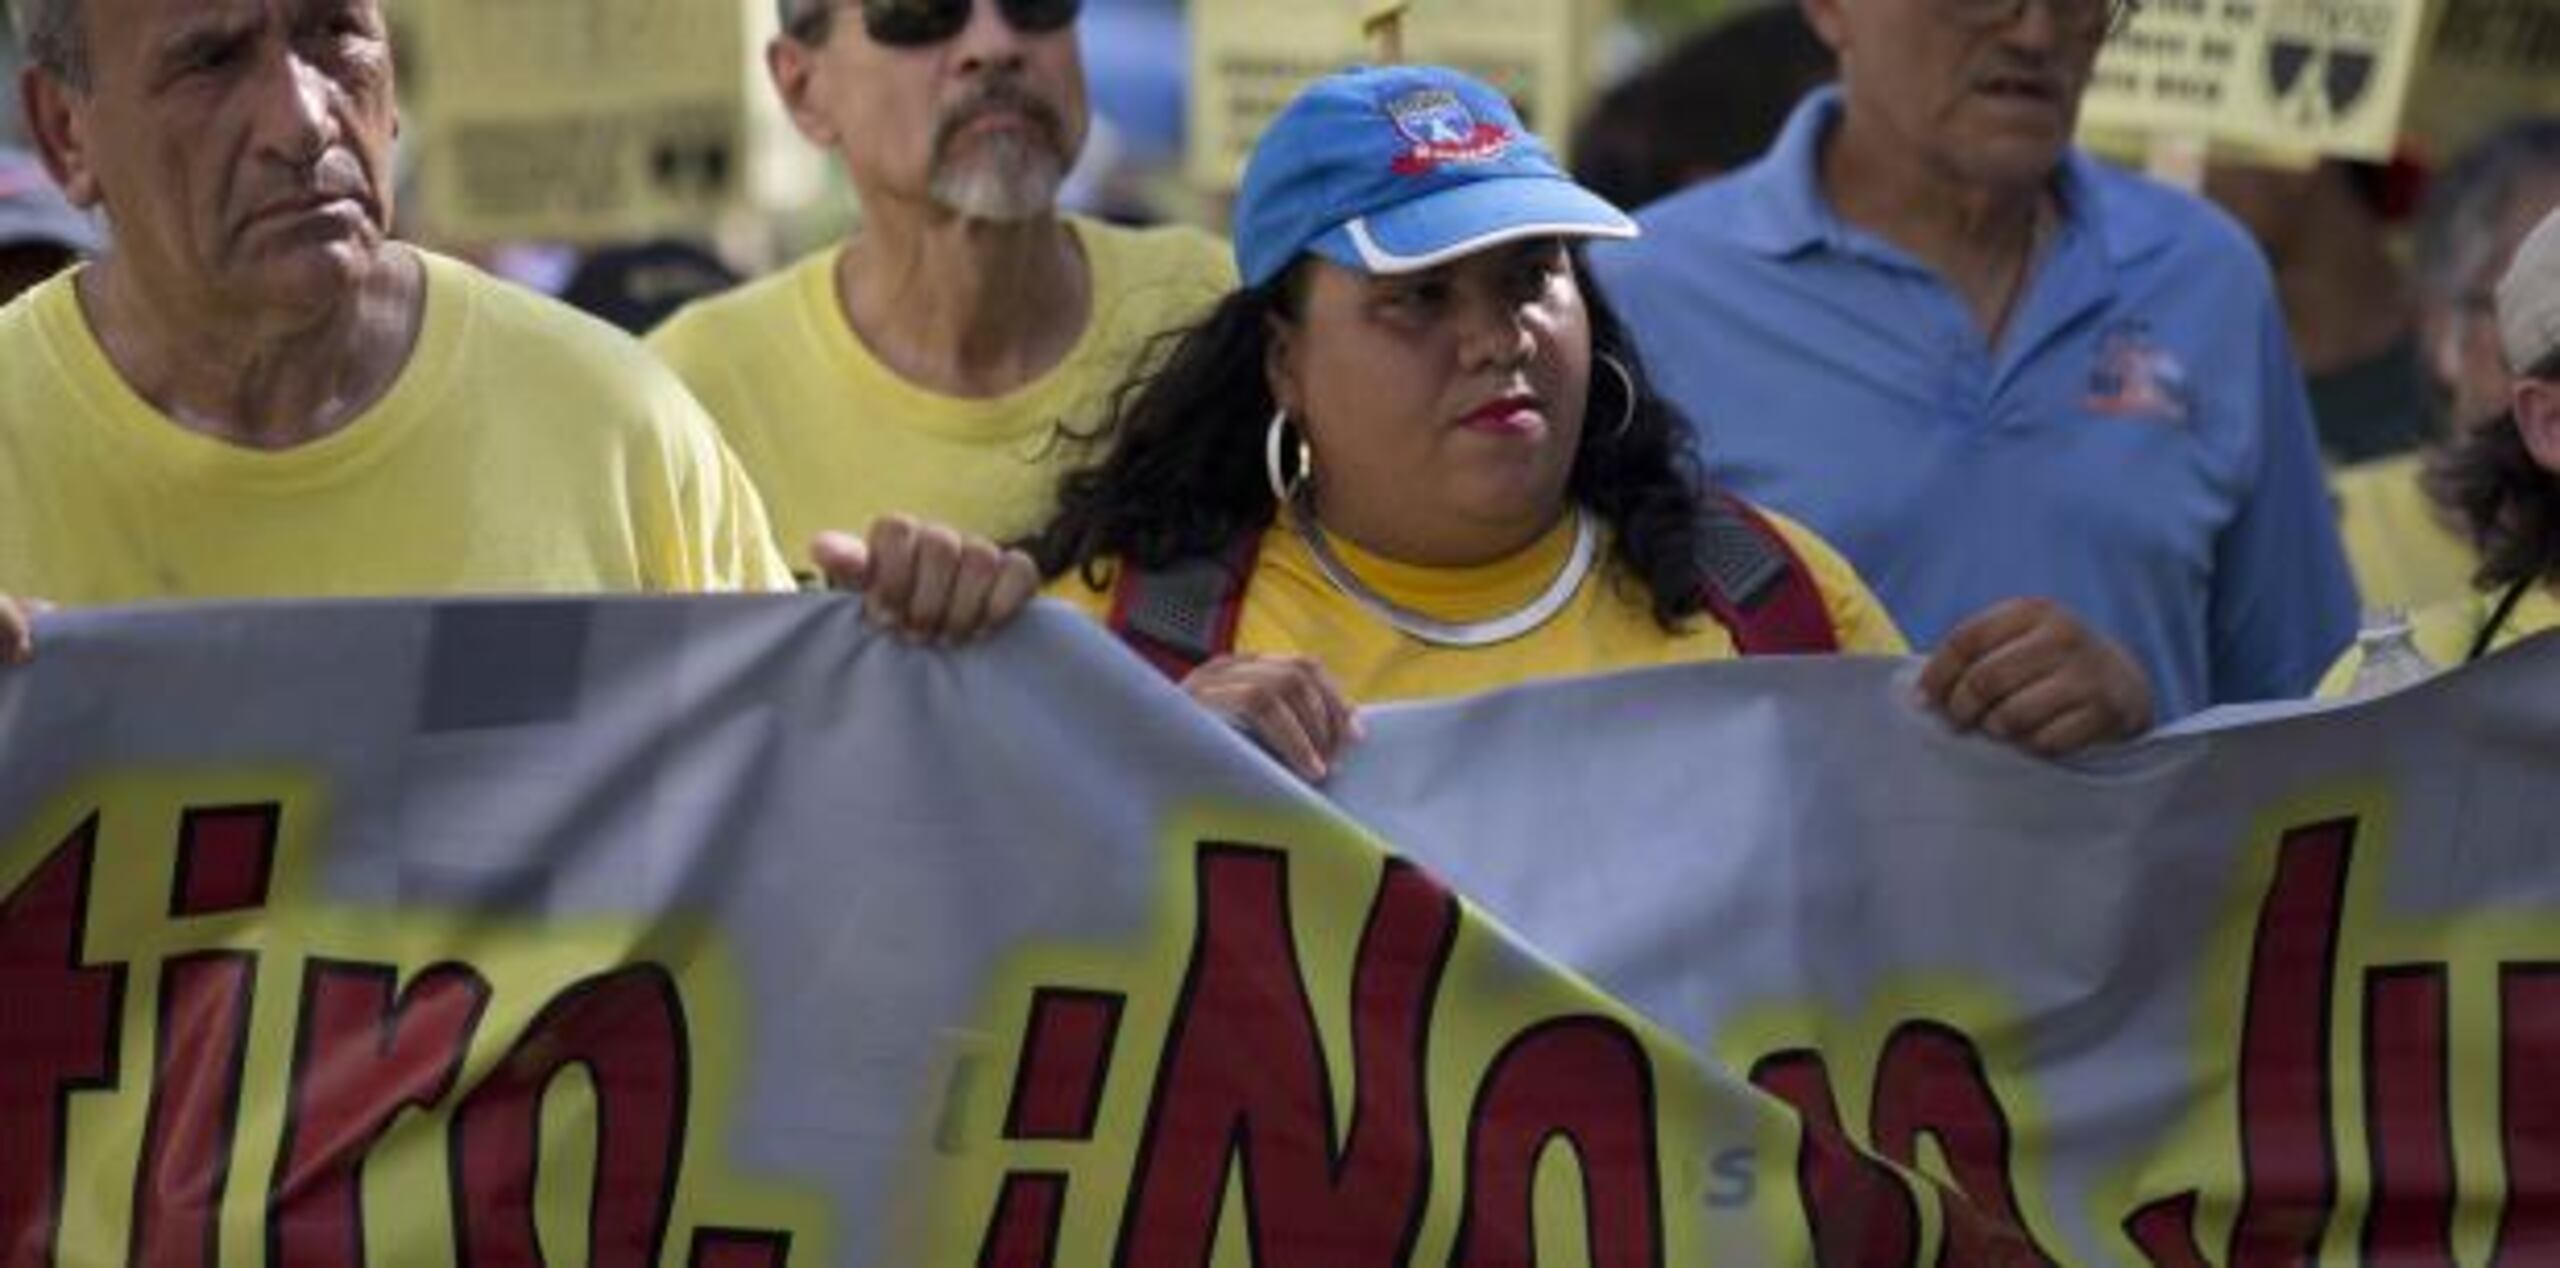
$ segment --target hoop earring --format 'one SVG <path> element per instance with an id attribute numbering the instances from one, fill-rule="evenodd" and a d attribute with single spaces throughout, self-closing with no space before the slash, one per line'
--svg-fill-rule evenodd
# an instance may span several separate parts
<path id="1" fill-rule="evenodd" d="M 1295 437 L 1297 468 L 1294 478 L 1285 475 L 1283 469 L 1284 440 L 1292 430 L 1287 410 L 1283 407 L 1276 409 L 1266 432 L 1265 455 L 1266 477 L 1276 502 L 1283 506 L 1292 504 L 1312 472 L 1312 452 L 1301 430 Z"/>
<path id="2" fill-rule="evenodd" d="M 1636 389 L 1630 370 L 1618 357 L 1605 352 L 1595 353 L 1595 360 L 1613 371 L 1621 385 L 1624 404 L 1620 421 L 1607 437 L 1613 441 L 1623 439 L 1632 428 L 1636 413 Z"/>

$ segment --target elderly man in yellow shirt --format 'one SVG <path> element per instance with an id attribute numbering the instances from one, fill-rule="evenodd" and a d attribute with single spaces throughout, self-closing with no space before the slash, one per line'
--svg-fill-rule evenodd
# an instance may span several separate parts
<path id="1" fill-rule="evenodd" d="M 0 307 L 0 592 L 80 605 L 217 597 L 774 589 L 791 585 L 756 495 L 696 402 L 635 343 L 564 308 L 392 239 L 391 151 L 397 129 L 392 47 L 379 0 L 14 0 L 12 12 L 31 58 L 20 94 L 47 168 L 74 204 L 102 209 L 114 233 L 106 254 Z M 835 581 L 873 585 L 875 608 L 916 633 L 955 636 L 1012 610 L 1035 588 L 1027 560 L 948 532 L 894 522 L 868 542 L 830 538 L 816 561 Z M 0 659 L 24 659 L 30 649 L 29 603 L 0 598 Z"/>
<path id="2" fill-rule="evenodd" d="M 840 241 L 770 277 L 681 311 L 648 340 L 709 408 L 764 495 L 786 548 L 824 524 L 863 523 L 882 512 L 907 512 L 1004 539 L 1028 532 L 1049 514 L 1059 473 L 1089 456 L 1076 440 L 1160 331 L 1187 323 L 1235 280 L 1220 242 L 1191 228 L 1129 230 L 1058 212 L 1054 199 L 1086 136 L 1088 113 L 1074 27 L 1080 0 L 930 0 L 855 6 L 835 0 L 779 0 L 783 32 L 766 50 L 771 79 L 799 132 L 840 160 L 860 203 L 859 223 Z"/>

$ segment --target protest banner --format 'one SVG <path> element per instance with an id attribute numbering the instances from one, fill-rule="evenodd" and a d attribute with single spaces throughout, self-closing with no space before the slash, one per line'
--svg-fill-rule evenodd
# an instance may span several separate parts
<path id="1" fill-rule="evenodd" d="M 2432 0 L 2437 19 L 2409 106 L 2407 128 L 2425 143 L 2427 154 L 2449 161 L 2482 132 L 2504 120 L 2532 114 L 2560 115 L 2560 7 L 2547 0 Z"/>
<path id="2" fill-rule="evenodd" d="M 1907 664 L 1834 658 L 1685 667 L 1386 712 L 1319 798 L 1074 617 L 1050 608 L 965 654 L 911 650 L 865 628 L 849 598 L 248 605 L 57 618 L 34 665 L 0 673 L 0 1264 L 381 1263 L 791 1264 L 1720 1264 L 2537 1262 L 2560 1244 L 2560 1097 L 2532 1076 L 2560 1050 L 2560 881 L 2538 805 L 2560 768 L 2560 643 L 2539 644 L 2371 706 L 2172 736 L 2067 767 L 1952 735 L 1908 705 Z"/>
<path id="3" fill-rule="evenodd" d="M 487 241 L 522 239 L 605 241 L 704 231 L 717 212 L 739 198 L 747 174 L 750 8 L 736 0 L 424 0 L 398 12 L 405 65 L 415 70 L 404 90 L 411 143 L 420 146 L 424 211 L 440 239 Z"/>
<path id="4" fill-rule="evenodd" d="M 1365 20 L 1377 6 L 1374 0 L 1316 0 L 1278 5 L 1264 0 L 1195 0 L 1189 7 L 1192 36 L 1188 175 L 1205 188 L 1232 189 L 1239 183 L 1246 158 L 1269 120 L 1310 80 L 1338 69 L 1377 60 L 1364 34 Z M 1584 99 L 1598 33 L 1614 6 L 1605 0 L 1414 0 L 1401 17 L 1401 49 L 1408 61 L 1451 65 L 1475 75 L 1509 95 L 1530 129 L 1560 145 Z"/>
<path id="5" fill-rule="evenodd" d="M 2102 52 L 2082 107 L 2081 126 L 2101 138 L 2142 137 L 2197 138 L 2278 153 L 2386 158 L 2394 146 L 2422 45 L 2428 7 L 2417 0 L 2145 0 Z"/>

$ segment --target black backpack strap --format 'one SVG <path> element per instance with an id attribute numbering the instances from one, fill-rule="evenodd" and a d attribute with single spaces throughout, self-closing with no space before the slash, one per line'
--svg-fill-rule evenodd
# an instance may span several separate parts
<path id="1" fill-rule="evenodd" d="M 1813 573 L 1771 520 L 1743 500 L 1719 492 L 1708 495 L 1700 518 L 1696 557 L 1704 578 L 1700 598 L 1711 615 L 1727 628 L 1740 655 L 1835 653 L 1840 650 L 1837 632 Z"/>
<path id="2" fill-rule="evenodd" d="M 1191 557 L 1161 568 L 1120 567 L 1107 624 L 1111 630 L 1166 677 L 1178 683 L 1204 663 L 1232 649 L 1246 589 L 1260 550 L 1262 533 L 1250 530 L 1219 554 Z"/>
<path id="3" fill-rule="evenodd" d="M 2517 578 L 2503 593 L 2485 622 L 2477 631 L 2461 663 L 2468 664 L 2479 660 L 2486 655 L 2494 644 L 2498 634 L 2508 621 L 2522 598 L 2540 578 L 2533 576 Z"/>

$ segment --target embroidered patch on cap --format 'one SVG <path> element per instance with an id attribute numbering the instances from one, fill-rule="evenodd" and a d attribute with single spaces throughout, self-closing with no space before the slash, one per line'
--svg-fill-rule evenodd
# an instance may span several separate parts
<path id="1" fill-rule="evenodd" d="M 1399 133 L 1414 147 L 1396 157 L 1392 169 L 1403 176 L 1428 174 L 1444 164 L 1489 162 L 1500 158 L 1510 146 L 1513 134 L 1498 124 L 1480 122 L 1454 92 L 1436 88 L 1413 92 L 1387 103 L 1385 108 Z"/>

